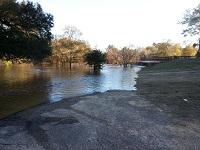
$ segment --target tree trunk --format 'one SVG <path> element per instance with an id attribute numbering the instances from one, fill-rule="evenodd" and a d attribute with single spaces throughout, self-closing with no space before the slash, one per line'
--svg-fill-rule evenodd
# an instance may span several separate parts
<path id="1" fill-rule="evenodd" d="M 72 67 L 72 61 L 71 50 L 70 51 L 70 61 L 69 59 L 70 71 Z"/>
<path id="2" fill-rule="evenodd" d="M 200 58 L 200 39 L 199 37 L 198 49 L 196 56 L 198 58 Z"/>

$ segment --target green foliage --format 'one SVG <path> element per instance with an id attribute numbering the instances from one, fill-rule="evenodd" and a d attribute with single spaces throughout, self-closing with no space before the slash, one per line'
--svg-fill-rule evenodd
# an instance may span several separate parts
<path id="1" fill-rule="evenodd" d="M 106 59 L 108 64 L 115 64 L 113 65 L 118 64 L 119 64 L 119 60 L 118 62 L 119 56 L 119 52 L 117 51 L 119 51 L 115 46 L 111 45 L 110 45 L 105 49 L 107 50 Z"/>
<path id="2" fill-rule="evenodd" d="M 52 43 L 53 54 L 52 55 L 50 58 L 47 59 L 53 63 L 61 64 L 70 63 L 79 63 L 84 62 L 83 58 L 84 54 L 89 52 L 91 49 L 89 45 L 86 42 L 82 41 L 77 41 L 67 38 L 62 38 L 60 39 L 54 39 Z"/>
<path id="3" fill-rule="evenodd" d="M 187 25 L 187 28 L 184 30 L 183 31 L 184 36 L 191 35 L 199 35 L 200 33 L 200 3 L 197 7 L 192 10 L 187 10 L 181 22 L 180 23 L 180 24 Z"/>
<path id="4" fill-rule="evenodd" d="M 181 44 L 176 43 L 172 43 L 171 40 L 167 40 L 159 43 L 153 43 L 153 45 L 145 48 L 141 49 L 140 48 L 134 49 L 129 46 L 130 47 L 125 47 L 120 50 L 118 50 L 115 46 L 111 45 L 110 44 L 107 48 L 107 63 L 112 64 L 123 65 L 125 68 L 128 64 L 132 64 L 139 60 L 152 59 L 156 59 L 160 57 L 165 57 L 184 56 L 190 56 L 195 57 L 197 53 L 197 49 L 190 45 L 185 46 L 187 47 L 182 47 Z"/>
<path id="5" fill-rule="evenodd" d="M 163 42 L 155 44 L 154 42 L 154 46 L 157 48 L 158 52 L 157 50 L 157 55 L 160 57 L 172 56 L 176 56 L 176 53 L 174 53 L 175 51 L 173 47 L 173 44 L 169 41 L 165 42 Z"/>
<path id="6" fill-rule="evenodd" d="M 95 69 L 99 69 L 101 68 L 103 63 L 106 62 L 106 54 L 101 52 L 100 50 L 94 50 L 84 55 L 84 59 L 86 63 L 87 61 L 87 64 Z"/>
<path id="7" fill-rule="evenodd" d="M 3 0 L 0 4 L 0 59 L 11 60 L 17 58 L 29 59 L 35 61 L 40 61 L 51 54 L 51 43 L 52 35 L 50 31 L 53 26 L 53 15 L 46 13 L 44 13 L 41 7 L 38 3 L 34 4 L 28 1 L 24 1 L 20 3 L 18 3 L 13 0 Z"/>
<path id="8" fill-rule="evenodd" d="M 123 49 L 119 51 L 120 61 L 121 59 L 121 64 L 125 67 L 127 67 L 129 63 L 130 64 L 132 60 L 136 55 L 137 53 L 137 51 L 127 47 L 123 47 L 125 48 L 121 48 Z"/>
<path id="9" fill-rule="evenodd" d="M 151 59 L 155 57 L 158 57 L 158 48 L 157 50 L 156 46 L 153 45 L 151 46 L 146 47 L 146 49 L 143 49 L 140 53 L 140 55 L 142 59 L 147 59 L 145 58 Z"/>
<path id="10" fill-rule="evenodd" d="M 192 46 L 189 45 L 184 48 L 183 49 L 182 56 L 195 56 L 197 54 L 197 50 Z"/>
<path id="11" fill-rule="evenodd" d="M 162 63 L 149 67 L 145 67 L 143 70 L 143 72 L 150 72 L 154 71 L 152 72 L 158 71 L 156 72 L 165 71 L 177 71 L 182 70 L 180 71 L 187 70 L 200 70 L 200 59 L 198 58 L 193 58 L 189 59 L 179 59 L 173 60 L 166 62 Z"/>
<path id="12" fill-rule="evenodd" d="M 48 62 L 65 65 L 63 64 L 69 63 L 70 69 L 73 63 L 83 63 L 84 61 L 83 56 L 90 51 L 91 51 L 90 45 L 86 42 L 79 39 L 79 38 L 82 34 L 80 30 L 74 26 L 68 26 L 64 28 L 64 34 L 60 36 L 55 37 L 52 43 L 53 55 L 47 59 L 45 60 Z"/>
<path id="13" fill-rule="evenodd" d="M 159 57 L 163 57 L 180 56 L 195 56 L 197 52 L 197 51 L 193 46 L 189 45 L 188 45 L 184 48 L 179 44 L 174 44 L 170 42 L 170 40 L 166 41 L 168 42 L 155 43 L 151 46 L 149 46 L 142 50 L 140 53 L 141 58 L 146 59 L 150 59 Z"/>
<path id="14" fill-rule="evenodd" d="M 138 51 L 139 50 L 133 49 L 130 47 L 125 47 L 120 50 L 119 50 L 112 45 L 109 45 L 107 49 L 107 62 L 111 64 L 116 64 L 123 65 L 125 67 L 129 66 L 127 65 L 133 63 L 136 59 L 136 58 Z"/>

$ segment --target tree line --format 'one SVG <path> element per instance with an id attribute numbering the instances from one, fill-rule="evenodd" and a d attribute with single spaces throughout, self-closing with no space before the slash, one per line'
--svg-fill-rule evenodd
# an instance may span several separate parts
<path id="1" fill-rule="evenodd" d="M 123 47 L 120 50 L 113 45 L 108 46 L 105 53 L 97 49 L 92 49 L 87 41 L 79 40 L 82 34 L 80 30 L 73 26 L 68 26 L 64 28 L 63 35 L 53 37 L 50 29 L 54 26 L 53 19 L 53 15 L 44 12 L 40 4 L 27 1 L 18 2 L 15 0 L 1 0 L 0 3 L 0 60 L 6 60 L 19 61 L 24 60 L 28 62 L 44 62 L 54 64 L 59 64 L 64 65 L 68 63 L 71 68 L 72 63 L 82 63 L 87 62 L 90 66 L 94 66 L 95 68 L 99 68 L 103 62 L 120 65 L 125 67 L 141 59 L 151 59 L 156 57 L 179 56 L 194 56 L 200 52 L 194 47 L 200 44 L 187 45 L 183 48 L 180 44 L 172 43 L 170 40 L 158 43 L 153 43 L 152 45 L 145 48 L 137 48 L 132 45 Z M 188 34 L 193 35 L 199 34 L 200 30 L 199 19 L 200 5 L 192 11 L 187 11 L 180 23 L 183 24 L 188 24 L 188 28 L 183 31 L 184 36 Z"/>
<path id="2" fill-rule="evenodd" d="M 125 67 L 129 64 L 133 64 L 139 60 L 144 59 L 153 59 L 161 57 L 180 56 L 195 56 L 197 52 L 197 49 L 191 45 L 186 45 L 188 46 L 183 47 L 179 44 L 173 43 L 169 40 L 167 41 L 158 43 L 154 43 L 150 46 L 148 46 L 145 48 L 134 48 L 134 46 L 123 47 L 122 49 L 118 49 L 114 46 L 113 45 L 109 45 L 107 48 L 107 63 L 112 64 L 122 65 Z"/>
<path id="3" fill-rule="evenodd" d="M 86 62 L 87 64 L 95 69 L 101 68 L 102 64 L 106 61 L 106 53 L 104 53 L 97 49 L 92 49 L 87 41 L 80 40 L 80 35 L 81 37 L 82 33 L 79 29 L 74 26 L 67 26 L 66 28 L 65 26 L 63 33 L 65 34 L 55 37 L 52 42 L 52 55 L 44 60 L 47 62 L 53 64 L 59 64 L 64 65 L 69 64 L 70 70 L 72 66 L 72 63 L 84 63 Z"/>

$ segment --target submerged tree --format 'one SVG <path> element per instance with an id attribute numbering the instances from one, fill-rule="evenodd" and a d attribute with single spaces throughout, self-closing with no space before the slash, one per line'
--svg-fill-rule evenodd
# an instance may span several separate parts
<path id="1" fill-rule="evenodd" d="M 2 0 L 0 3 L 0 59 L 11 60 L 17 58 L 22 58 L 29 59 L 33 61 L 40 61 L 51 54 L 51 40 L 52 38 L 51 29 L 53 26 L 53 15 L 46 13 L 44 13 L 40 5 L 40 4 L 27 1 L 23 1 L 20 3 L 13 0 Z"/>
<path id="2" fill-rule="evenodd" d="M 89 45 L 84 41 L 77 41 L 70 39 L 66 38 L 63 38 L 59 39 L 54 39 L 52 43 L 52 47 L 53 51 L 52 57 L 50 59 L 55 63 L 59 63 L 63 65 L 66 63 L 69 63 L 71 69 L 71 64 L 74 63 L 79 63 L 84 62 L 83 58 L 84 54 L 89 52 L 91 49 Z"/>
<path id="3" fill-rule="evenodd" d="M 101 52 L 100 50 L 94 50 L 84 55 L 84 59 L 86 63 L 87 61 L 87 64 L 95 69 L 100 69 L 102 66 L 105 61 L 106 63 L 106 54 Z"/>
<path id="4" fill-rule="evenodd" d="M 78 53 L 79 49 L 76 49 L 76 45 L 79 41 L 80 42 L 79 38 L 82 34 L 82 33 L 77 27 L 73 26 L 68 26 L 64 28 L 64 39 L 66 39 L 71 42 L 65 42 L 64 41 L 63 46 L 68 49 L 69 53 L 69 60 L 70 70 L 73 62 L 73 57 L 74 57 L 73 55 Z"/>
<path id="5" fill-rule="evenodd" d="M 110 45 L 105 49 L 107 50 L 106 53 L 107 51 L 106 58 L 108 64 L 113 64 L 114 65 L 119 64 L 119 51 L 114 45 Z"/>
<path id="6" fill-rule="evenodd" d="M 119 50 L 115 47 L 113 45 L 109 45 L 107 48 L 107 62 L 111 64 L 116 64 L 124 66 L 122 67 L 127 67 L 129 63 L 130 64 L 131 64 L 136 61 L 137 57 L 136 59 L 138 52 L 138 50 L 134 49 L 133 50 L 133 46 L 125 47 L 124 47 L 120 50 Z"/>
<path id="7" fill-rule="evenodd" d="M 121 64 L 125 67 L 129 66 L 127 65 L 133 62 L 131 62 L 134 57 L 136 56 L 137 52 L 137 51 L 127 47 L 123 47 L 125 48 L 121 48 L 123 49 L 119 51 L 119 55 L 121 59 L 119 60 L 121 60 Z"/>

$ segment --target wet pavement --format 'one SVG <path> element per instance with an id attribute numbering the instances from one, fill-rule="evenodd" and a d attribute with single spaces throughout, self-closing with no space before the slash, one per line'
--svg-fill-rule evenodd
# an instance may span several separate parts
<path id="1" fill-rule="evenodd" d="M 60 150 L 92 150 L 90 149 L 99 150 L 122 150 L 126 149 L 135 150 L 143 149 L 148 150 L 191 150 L 189 149 L 196 150 L 200 149 L 200 124 L 199 120 L 194 120 L 189 122 L 171 117 L 171 113 L 162 108 L 158 107 L 140 95 L 137 95 L 135 91 L 109 91 L 107 92 L 65 99 L 55 103 L 41 105 L 28 110 L 23 111 L 5 119 L 0 120 L 0 149 L 3 150 Z"/>

